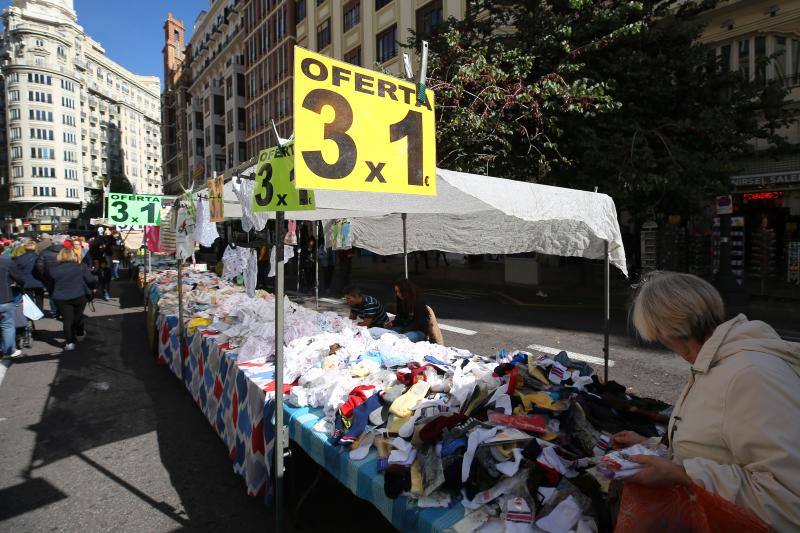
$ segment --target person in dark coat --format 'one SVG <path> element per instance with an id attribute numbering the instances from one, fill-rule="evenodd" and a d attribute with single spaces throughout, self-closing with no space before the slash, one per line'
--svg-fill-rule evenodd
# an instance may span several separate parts
<path id="1" fill-rule="evenodd" d="M 21 351 L 16 348 L 16 333 L 15 320 L 16 306 L 14 302 L 14 296 L 12 288 L 12 283 L 16 283 L 21 286 L 24 286 L 24 277 L 15 262 L 8 258 L 0 255 L 0 330 L 2 333 L 2 356 L 17 357 L 21 355 Z M 2 245 L 0 245 L 0 254 L 4 251 Z"/>
<path id="2" fill-rule="evenodd" d="M 97 281 L 75 251 L 70 246 L 62 249 L 58 254 L 57 259 L 58 263 L 49 269 L 49 274 L 53 282 L 53 298 L 63 317 L 63 329 L 66 340 L 65 351 L 70 351 L 75 349 L 77 341 L 83 340 L 85 333 L 84 318 L 83 314 L 92 292 L 91 288 L 95 287 Z"/>
<path id="3" fill-rule="evenodd" d="M 29 242 L 24 245 L 25 253 L 14 258 L 14 261 L 24 276 L 25 293 L 32 299 L 39 309 L 43 309 L 44 291 L 44 283 L 34 275 L 39 255 L 36 251 L 36 243 Z"/>
<path id="4" fill-rule="evenodd" d="M 61 239 L 53 239 L 50 246 L 39 252 L 39 257 L 36 263 L 34 274 L 43 284 L 48 293 L 50 302 L 50 316 L 57 318 L 60 314 L 53 296 L 53 282 L 50 276 L 50 269 L 58 263 L 57 258 L 58 254 L 63 248 L 63 238 Z"/>

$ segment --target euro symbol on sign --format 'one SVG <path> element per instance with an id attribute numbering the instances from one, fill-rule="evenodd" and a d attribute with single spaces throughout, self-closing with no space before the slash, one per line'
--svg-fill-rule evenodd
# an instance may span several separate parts
<path id="1" fill-rule="evenodd" d="M 370 161 L 366 161 L 367 166 L 371 170 L 365 181 L 367 182 L 371 182 L 375 179 L 382 183 L 387 183 L 381 172 L 384 167 L 386 163 L 380 162 L 376 164 Z"/>

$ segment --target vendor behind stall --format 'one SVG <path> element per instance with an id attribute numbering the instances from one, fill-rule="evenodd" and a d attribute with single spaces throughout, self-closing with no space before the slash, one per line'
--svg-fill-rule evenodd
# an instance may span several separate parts
<path id="1" fill-rule="evenodd" d="M 359 320 L 358 324 L 365 327 L 384 328 L 389 320 L 388 316 L 383 305 L 377 298 L 363 293 L 359 287 L 350 287 L 345 290 L 344 297 L 348 305 L 351 305 L 350 320 Z"/>

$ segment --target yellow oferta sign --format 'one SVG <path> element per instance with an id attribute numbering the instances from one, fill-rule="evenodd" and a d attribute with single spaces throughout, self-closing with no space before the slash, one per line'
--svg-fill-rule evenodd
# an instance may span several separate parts
<path id="1" fill-rule="evenodd" d="M 295 172 L 298 188 L 325 189 L 429 195 L 436 195 L 436 173 L 434 104 L 432 91 L 426 91 L 425 102 L 418 101 L 416 86 L 412 83 L 320 55 L 295 46 L 294 72 Z"/>

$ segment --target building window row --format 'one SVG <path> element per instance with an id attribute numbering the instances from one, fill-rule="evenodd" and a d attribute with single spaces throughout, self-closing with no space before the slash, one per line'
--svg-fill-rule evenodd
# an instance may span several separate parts
<path id="1" fill-rule="evenodd" d="M 331 29 L 330 18 L 327 18 L 322 24 L 318 26 L 317 31 L 317 50 L 322 50 L 331 44 Z"/>
<path id="2" fill-rule="evenodd" d="M 52 76 L 38 73 L 28 73 L 27 78 L 28 76 L 28 82 L 31 83 L 46 85 L 52 85 Z"/>
<path id="3" fill-rule="evenodd" d="M 18 108 L 11 108 L 9 111 L 9 119 L 12 120 L 19 120 L 21 117 L 20 109 Z"/>
<path id="4" fill-rule="evenodd" d="M 20 99 L 20 92 L 17 90 L 9 90 L 8 93 L 8 100 L 11 102 L 19 101 Z"/>
<path id="5" fill-rule="evenodd" d="M 376 35 L 376 59 L 380 64 L 394 58 L 397 54 L 397 25 L 393 25 Z"/>
<path id="6" fill-rule="evenodd" d="M 64 178 L 67 180 L 72 180 L 77 181 L 78 177 L 77 170 L 75 169 L 71 169 L 67 168 L 64 172 L 65 173 Z"/>
<path id="7" fill-rule="evenodd" d="M 77 144 L 76 139 L 76 133 L 64 132 L 63 135 L 63 141 L 68 144 Z"/>
<path id="8" fill-rule="evenodd" d="M 778 35 L 756 35 L 715 47 L 712 51 L 713 59 L 718 59 L 720 67 L 724 70 L 741 72 L 744 78 L 762 83 L 773 80 L 780 80 L 784 85 L 791 86 L 800 85 L 800 40 Z"/>
<path id="9" fill-rule="evenodd" d="M 13 146 L 12 149 L 12 160 L 21 159 L 23 156 L 23 150 L 21 146 Z"/>
<path id="10" fill-rule="evenodd" d="M 66 107 L 67 108 L 74 109 L 75 107 L 75 101 L 73 98 L 63 97 L 62 95 L 62 106 Z"/>
<path id="11" fill-rule="evenodd" d="M 28 91 L 28 100 L 43 103 L 48 103 L 52 104 L 52 94 L 38 91 Z"/>
<path id="12" fill-rule="evenodd" d="M 33 196 L 54 197 L 56 196 L 56 187 L 40 186 L 33 186 Z"/>
<path id="13" fill-rule="evenodd" d="M 71 115 L 62 115 L 62 123 L 66 125 L 73 126 L 77 125 L 76 124 L 75 117 Z"/>
<path id="14" fill-rule="evenodd" d="M 345 5 L 343 9 L 343 26 L 345 33 L 360 23 L 360 0 L 356 0 Z"/>
<path id="15" fill-rule="evenodd" d="M 67 80 L 62 79 L 61 82 L 61 88 L 67 91 L 74 92 L 74 82 Z"/>
<path id="16" fill-rule="evenodd" d="M 29 119 L 39 121 L 53 122 L 53 111 L 48 111 L 37 109 L 29 109 Z"/>
<path id="17" fill-rule="evenodd" d="M 43 147 L 30 147 L 30 157 L 33 159 L 46 159 L 55 160 L 55 151 L 53 148 Z"/>
<path id="18" fill-rule="evenodd" d="M 64 161 L 69 162 L 77 162 L 76 153 L 77 152 L 71 151 L 64 151 Z"/>
<path id="19" fill-rule="evenodd" d="M 38 177 L 55 178 L 56 176 L 55 172 L 55 168 L 51 167 L 46 167 L 32 166 L 32 177 Z"/>
<path id="20" fill-rule="evenodd" d="M 30 139 L 47 140 L 54 140 L 54 135 L 53 130 L 44 129 L 40 128 L 30 128 Z"/>
<path id="21" fill-rule="evenodd" d="M 66 196 L 69 198 L 78 198 L 78 189 L 74 188 L 67 188 L 66 191 Z"/>

